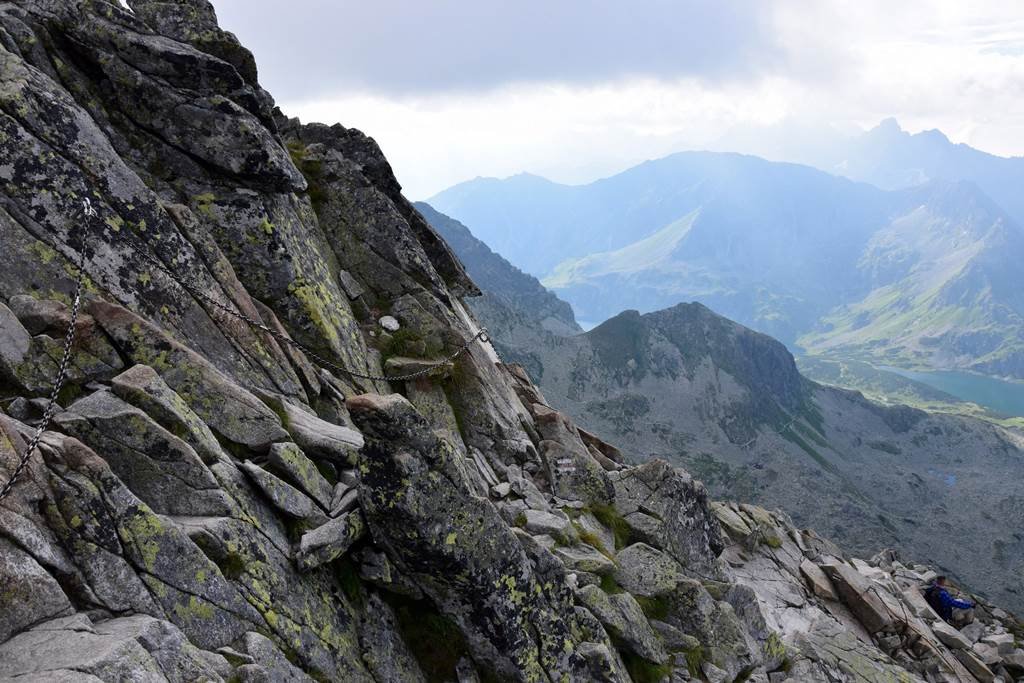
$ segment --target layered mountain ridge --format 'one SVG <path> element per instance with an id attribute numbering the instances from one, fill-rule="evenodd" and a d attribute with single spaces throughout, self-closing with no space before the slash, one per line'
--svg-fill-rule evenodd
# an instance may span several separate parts
<path id="1" fill-rule="evenodd" d="M 1024 461 L 1024 444 L 1018 434 L 978 420 L 867 401 L 858 393 L 818 384 L 803 377 L 785 345 L 720 316 L 696 302 L 650 313 L 623 312 L 588 332 L 569 338 L 546 335 L 538 327 L 517 330 L 510 338 L 495 335 L 504 356 L 526 367 L 553 405 L 577 417 L 587 429 L 622 447 L 628 458 L 638 461 L 657 456 L 681 464 L 704 481 L 715 496 L 731 497 L 785 510 L 798 522 L 818 529 L 843 545 L 868 556 L 888 544 L 908 549 L 973 582 L 983 582 L 1011 604 L 1019 605 L 1016 586 L 1024 570 L 1024 548 L 1010 529 L 1024 520 L 992 525 L 1021 504 L 1007 478 L 1015 479 Z M 480 319 L 488 323 L 491 311 L 479 310 Z M 948 544 L 947 536 L 966 541 Z"/>
<path id="2" fill-rule="evenodd" d="M 287 119 L 259 86 L 253 56 L 220 28 L 206 0 L 152 1 L 28 0 L 0 5 L 0 244 L 0 479 L 10 477 L 41 419 L 62 352 L 56 339 L 72 323 L 70 305 L 80 255 L 87 280 L 66 387 L 25 475 L 0 503 L 0 679 L 22 681 L 580 681 L 990 681 L 1024 674 L 1024 652 L 1014 644 L 1021 623 L 979 595 L 975 630 L 958 636 L 921 602 L 919 588 L 934 572 L 889 553 L 861 562 L 777 512 L 709 500 L 704 484 L 662 460 L 628 466 L 618 450 L 550 406 L 520 367 L 499 362 L 461 299 L 479 292 L 456 257 L 405 198 L 377 144 L 357 130 Z M 379 376 L 406 376 L 427 368 L 427 375 L 391 383 Z M 283 340 L 300 339 L 316 356 Z"/>
<path id="3" fill-rule="evenodd" d="M 1009 215 L 971 182 L 938 180 L 906 189 L 886 191 L 805 167 L 732 154 L 687 152 L 645 163 L 610 178 L 581 186 L 563 186 L 533 177 L 469 181 L 429 200 L 439 209 L 473 226 L 476 236 L 536 276 L 571 304 L 582 321 L 598 322 L 629 308 L 649 312 L 692 300 L 810 353 L 916 369 L 961 369 L 1002 377 L 1023 377 L 1021 339 L 1024 332 L 1024 307 L 1013 274 L 1024 251 L 1024 236 Z M 540 251 L 526 250 L 532 244 L 544 245 Z"/>

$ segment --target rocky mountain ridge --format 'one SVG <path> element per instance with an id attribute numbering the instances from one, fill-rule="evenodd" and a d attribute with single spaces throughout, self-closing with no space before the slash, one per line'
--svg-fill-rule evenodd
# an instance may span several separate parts
<path id="1" fill-rule="evenodd" d="M 1022 377 L 1024 306 L 1013 274 L 1024 251 L 1024 234 L 1009 215 L 971 182 L 939 180 L 891 192 L 799 165 L 774 162 L 738 154 L 683 152 L 648 162 L 588 185 L 566 186 L 530 176 L 468 181 L 434 196 L 431 205 L 471 226 L 478 237 L 572 304 L 579 319 L 597 323 L 630 308 L 650 313 L 686 301 L 698 301 L 726 316 L 809 353 L 912 369 L 961 369 L 999 377 Z"/>
<path id="2" fill-rule="evenodd" d="M 130 11 L 105 0 L 28 0 L 0 5 L 0 239 L 8 255 L 0 274 L 0 477 L 9 477 L 38 420 L 61 354 L 54 340 L 70 322 L 68 298 L 82 251 L 88 291 L 61 406 L 20 484 L 0 504 L 0 679 L 22 681 L 686 681 L 946 681 L 1021 676 L 1021 653 L 1008 638 L 1020 625 L 1007 613 L 983 606 L 976 639 L 946 644 L 934 616 L 883 618 L 872 595 L 909 607 L 916 593 L 897 594 L 898 580 L 923 581 L 926 575 L 886 558 L 864 566 L 765 509 L 711 503 L 701 482 L 661 461 L 628 467 L 618 451 L 551 407 L 519 367 L 499 362 L 460 299 L 479 291 L 441 239 L 404 197 L 376 143 L 356 130 L 287 120 L 258 85 L 253 57 L 219 26 L 206 0 L 129 0 Z M 333 373 L 312 356 L 192 295 L 195 290 L 353 371 Z M 361 376 L 405 375 L 466 345 L 466 351 L 423 379 L 393 383 Z M 790 571 L 802 555 L 809 563 L 800 575 Z M 81 210 L 87 196 L 97 217 Z"/>
<path id="3" fill-rule="evenodd" d="M 685 304 L 646 315 L 628 311 L 589 332 L 572 338 L 545 337 L 535 331 L 535 342 L 525 347 L 499 341 L 504 356 L 527 367 L 554 407 L 573 415 L 599 437 L 621 445 L 630 462 L 657 456 L 684 467 L 707 484 L 713 496 L 738 499 L 787 511 L 799 524 L 813 527 L 853 552 L 870 556 L 886 545 L 899 547 L 974 585 L 985 585 L 993 598 L 1018 607 L 1017 586 L 1024 570 L 1024 550 L 1014 531 L 1024 520 L 1019 517 L 1020 499 L 1013 483 L 1024 463 L 1024 444 L 1018 433 L 978 419 L 875 403 L 855 392 L 818 384 L 803 377 L 783 344 L 723 318 L 699 304 Z"/>

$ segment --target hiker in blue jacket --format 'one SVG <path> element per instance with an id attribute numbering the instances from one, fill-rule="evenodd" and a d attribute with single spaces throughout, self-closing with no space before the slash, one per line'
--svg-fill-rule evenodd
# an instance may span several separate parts
<path id="1" fill-rule="evenodd" d="M 936 577 L 933 583 L 925 592 L 925 598 L 928 603 L 942 619 L 949 623 L 953 623 L 953 609 L 969 610 L 975 607 L 975 603 L 957 599 L 951 596 L 946 587 L 946 577 L 941 575 Z"/>

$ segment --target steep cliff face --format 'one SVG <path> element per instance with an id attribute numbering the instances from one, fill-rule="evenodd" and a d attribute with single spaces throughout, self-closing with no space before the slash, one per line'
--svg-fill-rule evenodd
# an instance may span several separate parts
<path id="1" fill-rule="evenodd" d="M 906 624 L 877 624 L 841 586 L 819 616 L 833 628 L 861 622 L 855 643 L 814 640 L 787 622 L 760 582 L 789 582 L 792 591 L 817 604 L 804 577 L 762 573 L 755 553 L 736 557 L 735 533 L 801 536 L 765 511 L 749 508 L 736 520 L 710 503 L 703 485 L 662 461 L 628 468 L 617 451 L 551 408 L 519 368 L 499 363 L 460 299 L 478 291 L 444 243 L 405 198 L 375 143 L 358 131 L 288 120 L 258 85 L 252 56 L 220 28 L 206 0 L 129 1 L 132 12 L 102 0 L 29 0 L 0 4 L 0 366 L 0 480 L 8 480 L 36 425 L 57 369 L 78 257 L 83 251 L 87 293 L 61 406 L 22 480 L 0 504 L 0 680 L 470 681 L 892 680 L 954 680 L 959 673 L 943 646 L 915 651 Z M 1023 653 L 1004 647 L 1011 617 L 991 611 L 984 636 L 997 638 L 998 666 L 1020 673 Z M 412 372 L 465 346 L 464 352 L 421 379 L 391 383 L 327 369 L 334 363 L 369 376 Z M 767 547 L 816 558 L 821 548 L 769 540 Z M 981 681 L 997 664 L 965 650 Z M 830 614 L 842 601 L 854 611 L 848 622 Z M 858 569 L 832 553 L 840 576 Z M 281 340 L 300 339 L 315 356 Z M 262 329 L 223 312 L 243 313 Z M 846 667 L 846 652 L 866 658 Z"/>
<path id="2" fill-rule="evenodd" d="M 469 229 L 457 221 L 436 211 L 426 203 L 418 202 L 415 206 L 457 254 L 471 276 L 481 289 L 481 296 L 471 299 L 468 303 L 477 316 L 488 320 L 489 328 L 497 338 L 513 343 L 528 344 L 535 336 L 538 328 L 559 336 L 569 336 L 582 332 L 570 305 L 545 288 L 537 279 L 521 271 L 472 235 Z"/>
<path id="3" fill-rule="evenodd" d="M 785 510 L 799 524 L 810 526 L 852 552 L 869 555 L 894 545 L 915 558 L 932 562 L 1015 610 L 1023 604 L 1018 587 L 1024 572 L 1024 543 L 1015 535 L 1024 521 L 1024 507 L 1016 482 L 1024 462 L 1024 444 L 1017 433 L 982 420 L 874 403 L 856 393 L 810 382 L 800 375 L 791 355 L 781 343 L 724 318 L 698 304 L 683 304 L 647 315 L 625 312 L 587 333 L 571 338 L 554 338 L 536 330 L 533 344 L 518 344 L 498 338 L 505 357 L 526 366 L 553 406 L 574 416 L 586 429 L 620 446 L 632 463 L 658 456 L 684 467 L 707 485 L 712 495 Z"/>

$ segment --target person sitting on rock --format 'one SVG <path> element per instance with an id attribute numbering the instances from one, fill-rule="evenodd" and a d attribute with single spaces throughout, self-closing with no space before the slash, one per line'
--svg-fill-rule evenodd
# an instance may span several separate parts
<path id="1" fill-rule="evenodd" d="M 924 595 L 927 602 L 943 620 L 954 625 L 954 621 L 960 622 L 964 625 L 973 620 L 972 615 L 957 615 L 961 618 L 954 619 L 954 609 L 963 610 L 970 610 L 975 607 L 975 603 L 957 599 L 951 596 L 946 587 L 946 577 L 941 575 L 936 577 L 933 583 L 929 586 Z"/>

